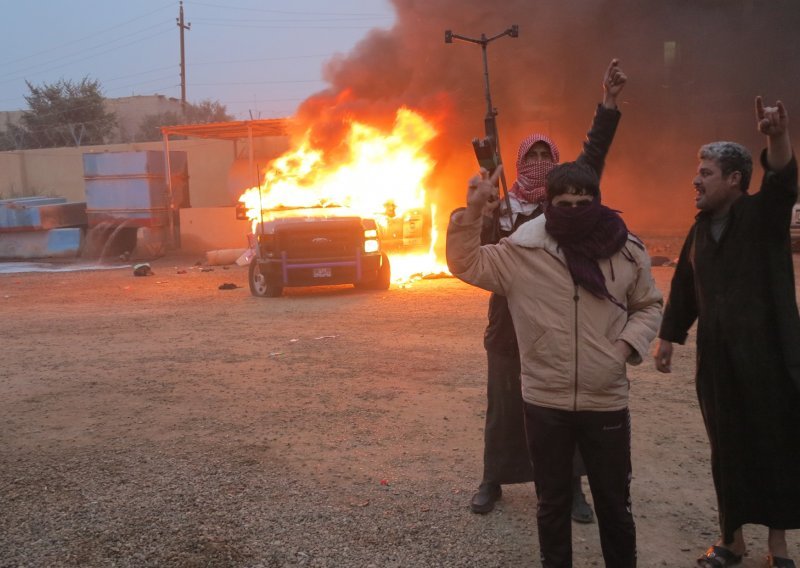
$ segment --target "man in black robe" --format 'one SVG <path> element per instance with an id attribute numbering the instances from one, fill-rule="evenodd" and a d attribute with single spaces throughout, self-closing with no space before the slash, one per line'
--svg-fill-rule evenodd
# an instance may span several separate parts
<path id="1" fill-rule="evenodd" d="M 731 142 L 714 142 L 700 148 L 700 162 L 694 182 L 698 215 L 684 244 L 672 282 L 655 356 L 657 370 L 669 373 L 674 342 L 683 344 L 694 321 L 698 320 L 696 389 L 711 448 L 712 475 L 717 493 L 721 539 L 697 560 L 700 566 L 718 568 L 739 563 L 746 548 L 741 526 L 748 523 L 769 526 L 767 566 L 795 567 L 787 555 L 785 530 L 800 528 L 800 321 L 796 301 L 789 229 L 791 211 L 797 198 L 797 167 L 788 132 L 788 113 L 780 101 L 773 107 L 765 107 L 760 97 L 755 100 L 758 129 L 767 137 L 767 148 L 760 156 L 765 172 L 759 193 L 747 194 L 753 162 L 746 148 Z"/>

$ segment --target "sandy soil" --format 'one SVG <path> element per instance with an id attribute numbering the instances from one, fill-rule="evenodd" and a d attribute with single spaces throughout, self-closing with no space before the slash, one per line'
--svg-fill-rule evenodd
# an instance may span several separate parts
<path id="1" fill-rule="evenodd" d="M 425 280 L 384 292 L 362 292 L 346 287 L 288 290 L 282 299 L 257 299 L 248 292 L 246 270 L 239 267 L 202 272 L 189 258 L 166 257 L 152 263 L 154 276 L 134 278 L 130 269 L 0 275 L 2 362 L 0 366 L 0 566 L 537 566 L 533 486 L 509 486 L 494 513 L 483 517 L 470 514 L 467 503 L 480 477 L 485 396 L 485 358 L 481 343 L 488 294 L 452 279 Z M 657 374 L 651 360 L 631 370 L 635 509 L 641 566 L 688 566 L 716 537 L 716 509 L 706 441 L 693 387 L 693 346 L 679 349 L 672 375 Z M 575 566 L 602 566 L 596 525 L 574 526 Z M 745 527 L 750 553 L 743 566 L 761 566 L 766 549 L 766 529 Z M 653 269 L 660 288 L 666 293 L 673 269 L 659 266 Z M 790 533 L 790 552 L 800 560 L 800 534 Z M 654 254 L 677 254 L 662 243 Z M 220 290 L 222 283 L 236 283 L 240 289 Z"/>

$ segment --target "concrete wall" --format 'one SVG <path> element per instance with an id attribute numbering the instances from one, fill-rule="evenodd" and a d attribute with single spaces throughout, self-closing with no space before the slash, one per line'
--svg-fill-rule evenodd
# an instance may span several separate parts
<path id="1" fill-rule="evenodd" d="M 216 140 L 190 139 L 169 141 L 170 151 L 187 151 L 189 171 L 189 187 L 191 207 L 180 210 L 181 250 L 200 253 L 221 249 L 246 248 L 250 222 L 236 220 L 234 206 L 242 190 L 255 184 L 256 176 L 249 166 L 247 140 L 238 143 Z M 23 196 L 40 195 L 65 197 L 69 201 L 85 201 L 85 183 L 83 177 L 83 153 L 154 150 L 163 151 L 163 142 L 140 143 L 0 152 L 0 199 Z M 265 137 L 254 141 L 254 165 L 262 167 L 288 149 L 288 137 Z"/>
<path id="2" fill-rule="evenodd" d="M 163 145 L 160 141 L 143 143 L 100 145 L 77 148 L 58 148 L 0 152 L 0 199 L 33 195 L 48 195 L 64 197 L 71 201 L 85 201 L 85 189 L 83 177 L 83 154 L 93 152 L 114 152 L 148 150 L 163 151 Z M 232 179 L 234 170 L 234 163 L 241 164 L 248 154 L 246 140 L 237 145 L 232 142 L 217 140 L 190 139 L 170 141 L 170 150 L 186 151 L 188 156 L 190 201 L 193 207 L 209 207 L 232 206 L 236 201 L 242 184 L 240 180 Z M 281 137 L 258 139 L 256 146 L 258 156 L 257 160 L 262 166 L 288 149 L 288 139 Z M 253 175 L 248 186 L 255 184 L 255 175 Z M 237 149 L 241 158 L 237 161 L 235 153 Z"/>
<path id="3" fill-rule="evenodd" d="M 180 247 L 183 252 L 203 253 L 211 250 L 226 249 L 247 249 L 247 236 L 250 231 L 250 222 L 235 219 L 235 207 L 222 207 L 200 208 L 193 207 L 180 210 Z"/>
<path id="4" fill-rule="evenodd" d="M 27 186 L 24 164 L 24 155 L 20 152 L 0 152 L 0 199 L 23 196 L 24 195 L 35 195 L 36 193 Z"/>

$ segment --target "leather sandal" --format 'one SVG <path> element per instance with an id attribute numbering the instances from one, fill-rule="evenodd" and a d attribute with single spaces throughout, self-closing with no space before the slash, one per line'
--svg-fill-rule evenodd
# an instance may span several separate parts
<path id="1" fill-rule="evenodd" d="M 712 545 L 704 554 L 697 559 L 697 565 L 702 568 L 724 568 L 737 565 L 742 562 L 742 555 L 737 555 L 729 549 L 716 545 Z"/>
<path id="2" fill-rule="evenodd" d="M 769 555 L 768 554 L 766 564 L 766 568 L 797 568 L 793 560 L 786 558 Z"/>

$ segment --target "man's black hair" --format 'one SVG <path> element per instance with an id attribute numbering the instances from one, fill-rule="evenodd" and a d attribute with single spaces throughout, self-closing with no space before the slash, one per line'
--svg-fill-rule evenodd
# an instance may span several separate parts
<path id="1" fill-rule="evenodd" d="M 598 196 L 600 192 L 599 185 L 599 179 L 596 173 L 592 168 L 577 162 L 565 162 L 556 166 L 546 175 L 545 186 L 548 202 L 557 196 L 565 193 L 590 195 L 594 197 Z"/>

